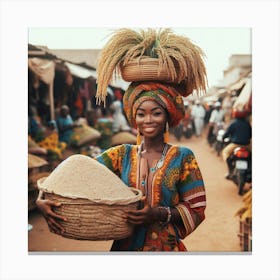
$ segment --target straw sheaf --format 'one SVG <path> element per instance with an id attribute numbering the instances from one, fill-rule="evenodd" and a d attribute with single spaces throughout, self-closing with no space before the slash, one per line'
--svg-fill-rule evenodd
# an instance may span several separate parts
<path id="1" fill-rule="evenodd" d="M 187 37 L 174 34 L 171 29 L 161 29 L 158 31 L 150 28 L 146 31 L 142 30 L 138 32 L 125 28 L 127 29 L 121 29 L 114 34 L 104 48 L 101 54 L 97 71 L 98 75 L 97 102 L 99 103 L 104 102 L 107 94 L 107 87 L 112 78 L 113 74 L 121 74 L 122 76 L 125 69 L 131 67 L 132 71 L 135 71 L 135 60 L 139 65 L 139 73 L 140 77 L 135 76 L 135 73 L 128 75 L 128 69 L 126 72 L 127 81 L 140 81 L 143 73 L 142 79 L 145 80 L 147 76 L 150 76 L 150 80 L 160 80 L 159 77 L 166 82 L 174 83 L 174 87 L 179 85 L 182 89 L 181 93 L 184 97 L 189 94 L 194 90 L 198 92 L 205 92 L 207 83 L 205 64 L 203 60 L 205 56 L 201 48 L 192 43 Z M 150 61 L 146 60 L 145 64 L 142 60 L 147 57 L 154 58 L 158 60 L 157 68 L 149 69 Z"/>
<path id="2" fill-rule="evenodd" d="M 118 66 L 120 62 L 124 57 L 128 50 L 137 45 L 143 41 L 142 35 L 137 32 L 127 28 L 123 28 L 114 33 L 113 35 L 104 48 L 103 48 L 99 59 L 97 71 L 98 77 L 97 81 L 98 85 L 98 90 L 102 93 L 101 98 L 97 93 L 97 102 L 105 101 L 105 98 L 102 97 L 107 95 L 107 88 L 112 78 L 113 74 L 117 75 L 119 73 Z"/>

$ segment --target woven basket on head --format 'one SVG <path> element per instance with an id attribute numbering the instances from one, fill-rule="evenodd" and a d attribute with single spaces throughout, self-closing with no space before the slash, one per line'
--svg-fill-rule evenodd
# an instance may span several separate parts
<path id="1" fill-rule="evenodd" d="M 136 210 L 142 194 L 139 190 L 132 188 L 128 188 L 117 176 L 104 166 L 95 160 L 83 155 L 73 155 L 60 164 L 48 177 L 39 179 L 37 183 L 39 189 L 44 191 L 45 198 L 63 203 L 58 207 L 54 207 L 54 212 L 67 218 L 67 221 L 60 222 L 66 231 L 60 235 L 69 238 L 87 240 L 116 240 L 125 238 L 132 234 L 133 226 L 127 223 L 123 220 L 122 215 L 128 210 Z"/>
<path id="2" fill-rule="evenodd" d="M 147 57 L 143 57 L 140 59 L 134 59 L 130 61 L 126 64 L 121 66 L 121 72 L 122 78 L 126 81 L 130 82 L 137 81 L 153 81 L 158 80 L 162 81 L 175 83 L 179 83 L 176 76 L 173 80 L 167 67 L 167 65 L 161 69 L 160 70 L 159 63 L 159 59 L 155 58 Z"/>

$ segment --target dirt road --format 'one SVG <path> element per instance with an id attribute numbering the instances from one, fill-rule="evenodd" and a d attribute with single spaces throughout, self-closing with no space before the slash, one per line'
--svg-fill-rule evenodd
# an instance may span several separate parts
<path id="1" fill-rule="evenodd" d="M 179 145 L 185 145 L 192 149 L 198 161 L 205 182 L 207 199 L 206 218 L 204 222 L 189 236 L 184 241 L 189 252 L 240 252 L 241 248 L 239 244 L 238 231 L 239 233 L 239 218 L 234 216 L 236 211 L 242 206 L 242 197 L 238 196 L 236 186 L 230 181 L 223 178 L 226 171 L 226 166 L 220 157 L 217 156 L 207 143 L 205 137 L 196 138 L 194 135 L 191 139 L 182 139 Z M 49 232 L 45 221 L 37 210 L 34 210 L 29 213 L 29 223 L 34 227 L 28 234 L 28 244 L 29 252 L 88 252 L 109 251 L 112 241 L 81 241 L 64 238 Z M 179 143 L 171 137 L 170 142 L 177 144 Z"/>

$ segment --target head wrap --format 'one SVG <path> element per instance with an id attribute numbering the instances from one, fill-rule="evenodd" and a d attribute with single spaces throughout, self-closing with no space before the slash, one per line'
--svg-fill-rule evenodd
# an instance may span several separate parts
<path id="1" fill-rule="evenodd" d="M 176 90 L 176 89 L 169 84 L 165 83 L 151 82 L 132 82 L 125 93 L 123 99 L 124 111 L 131 126 L 136 127 L 135 118 L 137 109 L 144 101 L 151 100 L 156 102 L 166 110 L 168 114 L 168 118 L 169 126 L 172 127 L 176 126 L 179 122 L 184 116 L 184 105 L 182 97 Z"/>

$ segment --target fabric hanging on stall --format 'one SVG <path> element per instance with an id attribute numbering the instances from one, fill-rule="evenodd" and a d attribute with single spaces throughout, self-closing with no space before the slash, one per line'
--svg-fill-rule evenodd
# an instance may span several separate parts
<path id="1" fill-rule="evenodd" d="M 37 75 L 39 76 L 40 80 L 49 85 L 53 82 L 55 74 L 55 63 L 51 60 L 36 58 L 29 58 L 28 61 L 28 66 L 31 70 L 33 72 Z"/>
<path id="2" fill-rule="evenodd" d="M 43 59 L 35 57 L 36 58 L 28 58 L 28 65 L 29 69 L 37 75 L 39 76 L 40 80 L 41 80 L 46 84 L 48 85 L 48 92 L 49 90 L 47 104 L 49 105 L 50 109 L 50 119 L 53 120 L 55 116 L 54 111 L 54 102 L 53 91 L 53 87 L 55 72 L 55 62 L 51 60 Z"/>

